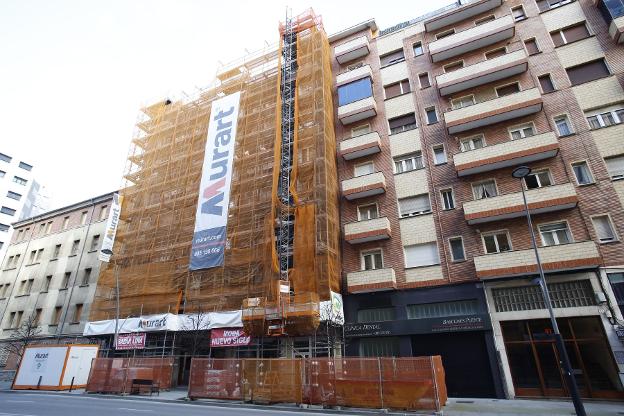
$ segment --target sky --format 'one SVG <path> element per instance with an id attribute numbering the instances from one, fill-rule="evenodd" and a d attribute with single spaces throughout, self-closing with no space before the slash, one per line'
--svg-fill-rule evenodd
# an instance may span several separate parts
<path id="1" fill-rule="evenodd" d="M 0 151 L 35 166 L 38 181 L 46 187 L 51 197 L 51 208 L 72 204 L 119 188 L 127 154 L 140 108 L 166 97 L 182 97 L 210 84 L 219 66 L 278 41 L 277 23 L 284 18 L 287 5 L 295 16 L 311 6 L 322 17 L 326 32 L 330 34 L 374 17 L 381 30 L 454 2 L 447 0 L 356 1 L 344 0 L 290 0 L 287 4 L 283 1 L 135 0 L 88 1 L 84 0 L 1 0 L 0 5 Z"/>

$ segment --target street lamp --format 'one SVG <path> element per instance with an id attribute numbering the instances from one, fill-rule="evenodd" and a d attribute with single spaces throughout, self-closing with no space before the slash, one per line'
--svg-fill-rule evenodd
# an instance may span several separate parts
<path id="1" fill-rule="evenodd" d="M 115 262 L 114 270 L 113 272 L 115 277 L 116 289 L 116 307 L 115 322 L 114 345 L 114 349 L 118 348 L 117 347 L 119 328 L 119 313 L 120 309 L 119 300 L 119 277 L 117 271 L 117 265 Z M 112 249 L 105 248 L 100 251 L 108 256 L 112 256 L 113 254 Z"/>
<path id="2" fill-rule="evenodd" d="M 513 170 L 512 176 L 520 180 L 525 212 L 526 214 L 532 245 L 535 255 L 540 278 L 539 279 L 539 284 L 541 288 L 545 304 L 547 305 L 553 330 L 557 348 L 560 358 L 559 363 L 560 367 L 564 374 L 577 416 L 587 416 L 579 394 L 577 385 L 565 346 L 564 342 L 559 330 L 552 306 L 550 296 L 540 258 L 533 229 L 532 222 L 525 191 L 525 177 L 531 173 L 531 168 L 527 166 L 519 166 Z"/>

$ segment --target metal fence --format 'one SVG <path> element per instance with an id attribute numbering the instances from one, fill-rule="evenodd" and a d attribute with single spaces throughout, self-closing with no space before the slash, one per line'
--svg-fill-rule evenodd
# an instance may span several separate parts
<path id="1" fill-rule="evenodd" d="M 133 379 L 146 379 L 151 380 L 158 385 L 160 389 L 170 389 L 174 362 L 174 357 L 164 357 L 162 358 L 94 358 L 91 368 L 88 382 L 86 388 L 86 392 L 99 393 L 104 393 L 123 394 L 130 393 Z"/>

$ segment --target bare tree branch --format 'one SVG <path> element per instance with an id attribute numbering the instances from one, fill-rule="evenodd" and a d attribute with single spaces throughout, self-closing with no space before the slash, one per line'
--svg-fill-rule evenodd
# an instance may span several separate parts
<path id="1" fill-rule="evenodd" d="M 41 333 L 41 329 L 39 327 L 36 313 L 34 311 L 30 316 L 26 318 L 10 336 L 7 342 L 3 344 L 3 348 L 10 353 L 14 354 L 19 357 L 18 366 L 21 361 L 26 347 L 32 343 L 37 337 Z"/>

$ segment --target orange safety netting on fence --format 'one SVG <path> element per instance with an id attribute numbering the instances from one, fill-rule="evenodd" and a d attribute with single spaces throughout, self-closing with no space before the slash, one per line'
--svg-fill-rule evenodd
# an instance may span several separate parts
<path id="1" fill-rule="evenodd" d="M 93 360 L 88 382 L 86 388 L 86 392 L 112 393 L 117 394 L 130 393 L 133 380 L 138 379 L 150 380 L 161 389 L 169 389 L 171 386 L 171 382 L 174 358 L 169 357 L 162 358 L 97 358 Z"/>
<path id="2" fill-rule="evenodd" d="M 189 389 L 189 398 L 210 398 L 240 400 L 262 403 L 288 402 L 332 406 L 342 406 L 372 408 L 386 408 L 412 410 L 440 410 L 447 398 L 443 367 L 440 356 L 428 357 L 398 358 L 335 358 L 281 359 L 193 359 Z"/>

